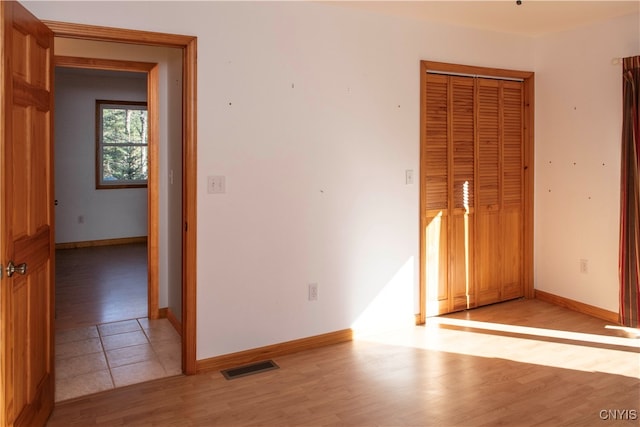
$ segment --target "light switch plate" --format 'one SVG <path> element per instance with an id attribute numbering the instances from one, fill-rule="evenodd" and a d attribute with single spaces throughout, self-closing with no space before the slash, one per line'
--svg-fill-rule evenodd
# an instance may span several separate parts
<path id="1" fill-rule="evenodd" d="M 406 170 L 405 173 L 405 183 L 408 185 L 412 185 L 414 181 L 414 175 L 413 170 Z"/>
<path id="2" fill-rule="evenodd" d="M 208 176 L 208 180 L 207 191 L 210 194 L 221 194 L 226 192 L 226 183 L 225 176 Z"/>

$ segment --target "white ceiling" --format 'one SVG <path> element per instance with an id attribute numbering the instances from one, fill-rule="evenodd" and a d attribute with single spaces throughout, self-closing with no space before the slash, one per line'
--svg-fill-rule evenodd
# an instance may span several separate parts
<path id="1" fill-rule="evenodd" d="M 326 3 L 338 6 L 356 8 L 383 14 L 400 16 L 424 21 L 443 22 L 456 25 L 531 36 L 536 36 L 582 26 L 594 22 L 628 14 L 640 14 L 640 0 L 606 1 L 593 1 L 577 0 L 561 1 L 539 0 L 522 0 L 522 5 L 517 5 L 515 0 L 496 0 L 492 1 L 478 0 L 432 0 L 410 1 L 356 1 L 330 0 Z"/>

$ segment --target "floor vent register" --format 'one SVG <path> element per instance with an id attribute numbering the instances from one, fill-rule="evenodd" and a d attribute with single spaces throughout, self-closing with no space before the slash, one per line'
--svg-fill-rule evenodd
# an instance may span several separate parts
<path id="1" fill-rule="evenodd" d="M 271 360 L 267 360 L 237 367 L 224 370 L 221 371 L 222 375 L 228 380 L 234 379 L 263 372 L 271 370 L 278 369 L 279 367 L 275 362 Z"/>

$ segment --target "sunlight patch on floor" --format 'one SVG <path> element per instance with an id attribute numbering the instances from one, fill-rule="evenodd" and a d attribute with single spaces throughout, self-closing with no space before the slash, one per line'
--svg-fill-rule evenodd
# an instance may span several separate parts
<path id="1" fill-rule="evenodd" d="M 627 338 L 621 337 L 556 330 L 506 324 L 442 317 L 429 318 L 429 322 L 438 325 L 446 325 L 470 328 L 476 328 L 488 331 L 494 331 L 519 334 L 524 338 L 528 336 L 533 338 L 538 337 L 554 338 L 563 340 L 578 341 L 602 344 L 639 348 L 640 350 L 640 340 L 631 340 Z"/>
<path id="2" fill-rule="evenodd" d="M 621 375 L 634 378 L 640 378 L 640 340 L 622 337 L 564 331 L 548 329 L 442 317 L 428 318 L 426 325 L 402 328 L 380 334 L 358 337 L 360 341 L 372 342 L 481 357 L 505 359 L 513 361 L 588 372 L 600 372 Z"/>
<path id="3" fill-rule="evenodd" d="M 627 327 L 616 325 L 608 325 L 604 328 L 608 329 L 620 331 L 622 332 L 630 338 L 640 338 L 640 330 L 639 328 L 635 328 Z"/>

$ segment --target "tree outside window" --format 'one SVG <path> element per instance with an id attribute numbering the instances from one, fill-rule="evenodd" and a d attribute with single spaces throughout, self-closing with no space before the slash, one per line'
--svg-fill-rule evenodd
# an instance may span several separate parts
<path id="1" fill-rule="evenodd" d="M 96 100 L 96 107 L 97 152 L 96 161 L 96 189 L 146 187 L 148 170 L 148 127 L 147 106 L 146 102 L 133 102 Z"/>

